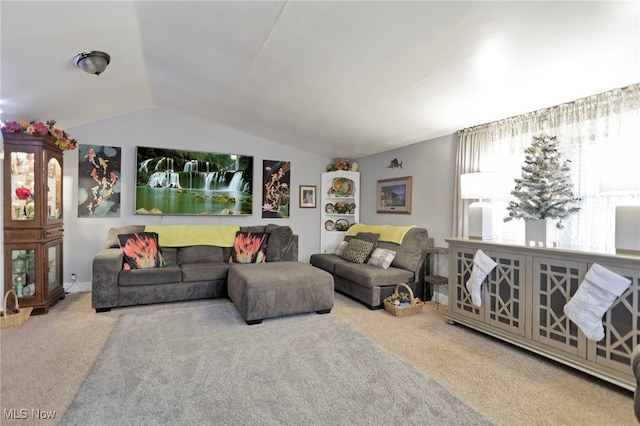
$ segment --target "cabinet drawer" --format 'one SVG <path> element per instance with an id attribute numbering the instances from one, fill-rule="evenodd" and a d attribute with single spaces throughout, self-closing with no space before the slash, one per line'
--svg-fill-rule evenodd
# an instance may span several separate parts
<path id="1" fill-rule="evenodd" d="M 61 237 L 63 234 L 63 228 L 61 225 L 60 227 L 50 228 L 45 229 L 44 233 L 45 238 L 48 239 L 55 237 Z"/>
<path id="2" fill-rule="evenodd" d="M 64 230 L 62 226 L 55 226 L 57 227 L 43 228 L 16 228 L 8 230 L 5 230 L 5 242 L 17 243 L 50 240 L 56 238 L 62 238 Z"/>
<path id="3" fill-rule="evenodd" d="M 42 240 L 42 229 L 36 228 L 26 228 L 22 229 L 18 228 L 13 228 L 15 229 L 5 230 L 5 242 L 31 242 L 35 240 Z"/>

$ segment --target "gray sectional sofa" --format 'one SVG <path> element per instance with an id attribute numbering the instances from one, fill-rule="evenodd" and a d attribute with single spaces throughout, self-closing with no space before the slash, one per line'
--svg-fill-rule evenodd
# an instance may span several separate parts
<path id="1" fill-rule="evenodd" d="M 333 274 L 335 290 L 361 302 L 371 309 L 377 309 L 383 307 L 383 299 L 393 293 L 397 283 L 406 283 L 410 286 L 417 297 L 427 300 L 427 295 L 424 294 L 424 285 L 426 253 L 427 248 L 433 247 L 433 239 L 429 238 L 426 228 L 412 227 L 404 235 L 400 243 L 381 240 L 377 241 L 377 247 L 389 250 L 395 251 L 396 255 L 389 268 L 385 269 L 367 264 L 349 262 L 338 255 L 327 253 L 313 254 L 310 258 L 310 263 L 314 266 Z M 343 240 L 348 241 L 359 236 L 350 236 L 349 231 Z M 363 228 L 370 235 L 365 224 Z"/>
<path id="2" fill-rule="evenodd" d="M 227 297 L 227 278 L 230 265 L 228 261 L 232 248 L 209 245 L 199 245 L 175 247 L 162 246 L 162 237 L 159 242 L 167 266 L 159 268 L 123 270 L 123 257 L 119 244 L 118 235 L 142 232 L 146 229 L 143 224 L 110 229 L 104 248 L 94 256 L 92 267 L 92 307 L 98 312 L 104 312 L 116 307 L 207 298 Z M 298 258 L 298 236 L 293 233 L 289 226 L 269 225 L 263 226 L 239 227 L 242 232 L 263 232 L 269 234 L 266 262 L 296 262 Z"/>

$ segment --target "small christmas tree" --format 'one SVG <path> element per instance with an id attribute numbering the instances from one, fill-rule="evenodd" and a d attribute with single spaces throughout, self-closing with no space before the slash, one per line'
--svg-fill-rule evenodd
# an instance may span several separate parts
<path id="1" fill-rule="evenodd" d="M 559 229 L 564 228 L 563 219 L 581 209 L 576 205 L 581 199 L 574 197 L 572 190 L 573 186 L 569 174 L 569 166 L 570 160 L 560 161 L 560 155 L 555 136 L 542 135 L 534 138 L 533 143 L 525 151 L 525 163 L 522 169 L 521 178 L 514 179 L 516 184 L 511 193 L 518 201 L 511 201 L 508 206 L 509 216 L 504 219 L 505 222 L 514 219 L 536 220 L 541 219 L 559 219 L 555 226 Z"/>

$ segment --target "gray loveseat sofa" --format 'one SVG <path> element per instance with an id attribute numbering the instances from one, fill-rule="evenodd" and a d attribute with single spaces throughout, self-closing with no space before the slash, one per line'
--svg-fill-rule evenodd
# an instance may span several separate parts
<path id="1" fill-rule="evenodd" d="M 433 247 L 433 239 L 429 238 L 426 228 L 411 227 L 403 236 L 401 243 L 384 241 L 384 236 L 377 243 L 377 247 L 397 252 L 391 264 L 387 269 L 367 264 L 349 262 L 338 255 L 327 253 L 313 254 L 310 258 L 311 264 L 332 274 L 334 278 L 335 290 L 363 303 L 371 309 L 377 309 L 383 307 L 383 300 L 394 292 L 397 283 L 407 283 L 412 289 L 415 295 L 426 300 L 427 296 L 424 292 L 424 284 L 426 252 L 427 248 Z M 360 230 L 369 235 L 377 230 L 381 226 L 354 225 L 354 229 Z M 343 241 L 348 241 L 359 236 L 347 233 Z"/>
<path id="2" fill-rule="evenodd" d="M 222 247 L 211 245 L 173 246 L 162 246 L 162 237 L 158 240 L 167 266 L 159 268 L 123 270 L 123 257 L 118 238 L 118 234 L 128 234 L 142 232 L 146 229 L 143 224 L 110 229 L 103 249 L 94 256 L 92 266 L 92 307 L 98 312 L 104 312 L 116 307 L 207 298 L 227 297 L 227 277 L 230 266 L 228 262 L 233 247 Z M 256 233 L 261 232 L 269 234 L 266 256 L 266 262 L 298 261 L 298 236 L 293 233 L 289 226 L 269 225 L 263 226 L 240 227 L 239 231 Z"/>

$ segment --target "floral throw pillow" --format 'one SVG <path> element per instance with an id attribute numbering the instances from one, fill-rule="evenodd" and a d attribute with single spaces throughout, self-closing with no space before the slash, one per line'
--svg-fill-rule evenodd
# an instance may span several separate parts
<path id="1" fill-rule="evenodd" d="M 266 254 L 268 237 L 268 233 L 237 232 L 231 255 L 229 258 L 229 263 L 240 263 L 244 264 L 251 263 L 262 263 L 266 261 Z"/>
<path id="2" fill-rule="evenodd" d="M 374 247 L 373 243 L 355 238 L 352 238 L 348 243 L 343 252 L 341 257 L 349 262 L 363 264 L 371 253 Z"/>
<path id="3" fill-rule="evenodd" d="M 141 232 L 129 234 L 119 234 L 118 238 L 123 255 L 123 270 L 138 269 L 145 269 L 163 266 L 166 264 L 158 244 L 158 234 L 151 232 Z"/>

